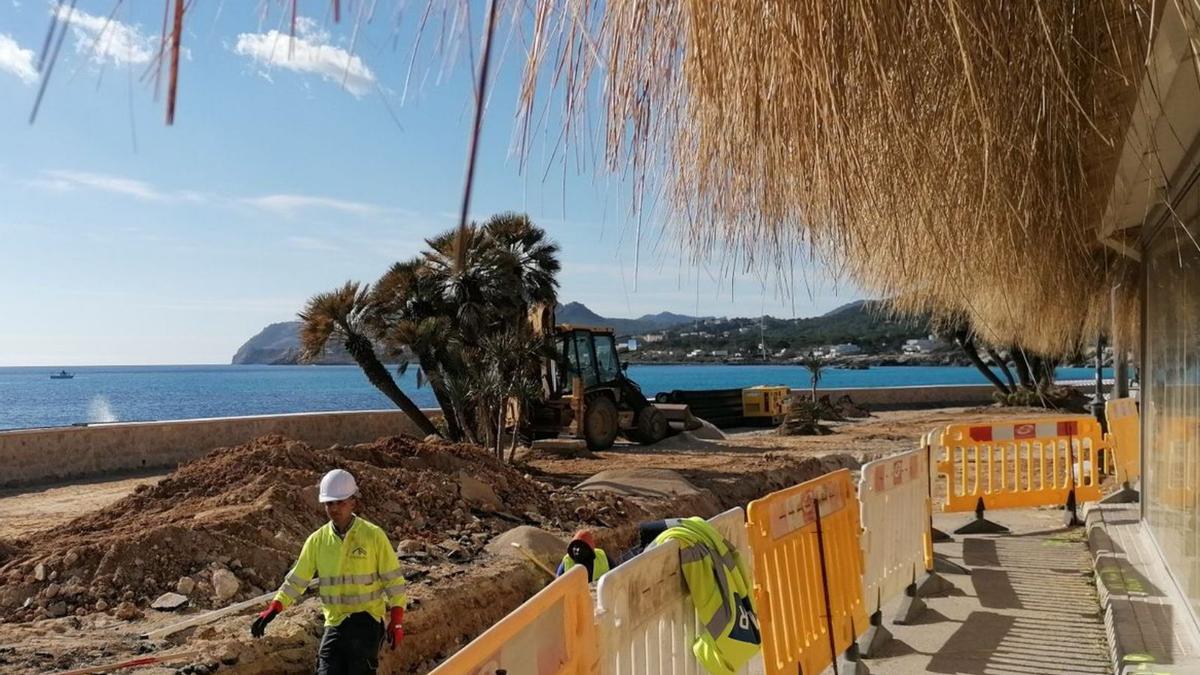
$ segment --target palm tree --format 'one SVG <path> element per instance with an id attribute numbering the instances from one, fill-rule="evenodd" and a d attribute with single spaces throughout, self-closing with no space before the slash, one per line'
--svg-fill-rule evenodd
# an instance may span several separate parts
<path id="1" fill-rule="evenodd" d="M 406 347 L 417 359 L 421 376 L 428 382 L 442 410 L 449 437 L 456 441 L 465 438 L 446 381 L 446 367 L 452 362 L 450 338 L 453 334 L 449 320 L 444 318 L 440 300 L 433 291 L 433 285 L 423 271 L 423 258 L 416 258 L 405 262 L 394 263 L 372 288 L 372 311 L 367 315 L 372 334 L 378 336 L 392 355 L 400 355 Z"/>
<path id="2" fill-rule="evenodd" d="M 485 223 L 484 229 L 495 244 L 510 272 L 517 277 L 521 303 L 526 308 L 537 305 L 555 302 L 557 298 L 557 273 L 562 269 L 557 257 L 560 249 L 558 245 L 548 240 L 544 230 L 533 225 L 527 215 L 508 212 L 495 215 Z"/>
<path id="3" fill-rule="evenodd" d="M 810 350 L 801 362 L 808 370 L 810 374 L 811 392 L 812 402 L 815 404 L 817 400 L 817 385 L 821 378 L 824 365 L 820 357 L 818 357 Z"/>
<path id="4" fill-rule="evenodd" d="M 373 344 L 366 334 L 368 329 L 367 317 L 371 314 L 370 288 L 349 281 L 340 288 L 313 296 L 299 315 L 302 322 L 301 332 L 302 358 L 308 362 L 321 355 L 331 339 L 340 341 L 365 374 L 370 382 L 402 410 L 425 435 L 438 434 L 436 427 L 400 388 L 376 354 Z"/>
<path id="5" fill-rule="evenodd" d="M 429 383 L 443 411 L 449 437 L 491 444 L 499 438 L 504 402 L 510 397 L 528 399 L 538 378 L 541 357 L 531 325 L 530 311 L 539 306 L 553 306 L 557 301 L 558 247 L 523 214 L 505 213 L 493 217 L 481 226 L 473 223 L 463 231 L 452 230 L 427 240 L 428 249 L 416 258 L 392 265 L 370 290 L 347 287 L 340 292 L 353 297 L 341 299 L 354 307 L 353 321 L 347 321 L 369 346 L 367 335 L 380 341 L 391 355 L 400 355 L 406 349 L 416 357 L 422 377 Z M 315 315 L 305 328 L 315 336 L 318 354 L 334 323 Z"/>

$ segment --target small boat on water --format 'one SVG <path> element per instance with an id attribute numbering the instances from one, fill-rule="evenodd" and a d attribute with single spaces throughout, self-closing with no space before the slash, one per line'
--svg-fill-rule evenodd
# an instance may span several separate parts
<path id="1" fill-rule="evenodd" d="M 59 373 L 50 375 L 50 379 L 74 379 L 74 374 L 64 370 L 61 370 Z"/>

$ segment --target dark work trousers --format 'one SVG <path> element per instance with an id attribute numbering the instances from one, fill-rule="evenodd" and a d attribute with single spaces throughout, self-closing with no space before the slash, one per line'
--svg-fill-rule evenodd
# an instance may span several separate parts
<path id="1" fill-rule="evenodd" d="M 378 665 L 378 655 L 384 636 L 384 624 L 366 612 L 359 612 L 347 616 L 338 626 L 327 626 L 319 646 L 317 670 L 318 675 L 370 675 L 375 673 Z"/>

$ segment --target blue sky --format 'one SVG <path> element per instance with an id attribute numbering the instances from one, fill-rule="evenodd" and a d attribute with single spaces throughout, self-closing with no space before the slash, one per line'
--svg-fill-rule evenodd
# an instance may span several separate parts
<path id="1" fill-rule="evenodd" d="M 290 46 L 276 2 L 197 2 L 186 28 L 176 124 L 168 128 L 148 70 L 162 20 L 162 2 L 79 0 L 34 126 L 27 123 L 38 86 L 37 61 L 53 6 L 44 0 L 0 0 L 0 317 L 0 365 L 226 363 L 238 346 L 268 323 L 291 319 L 307 297 L 351 279 L 373 281 L 392 262 L 418 252 L 425 238 L 455 224 L 460 203 L 470 117 L 470 81 L 465 46 L 452 67 L 431 56 L 409 74 L 414 14 L 393 25 L 391 4 L 352 38 L 354 21 L 332 24 L 324 2 L 302 2 L 297 42 Z M 852 285 L 834 285 L 816 266 L 798 268 L 796 297 L 782 295 L 774 275 L 723 272 L 720 257 L 700 268 L 681 260 L 678 244 L 655 223 L 644 223 L 639 256 L 635 256 L 636 220 L 627 209 L 628 185 L 588 171 L 592 160 L 533 151 L 525 175 L 510 151 L 518 88 L 520 44 L 500 35 L 507 47 L 489 103 L 472 206 L 475 218 L 507 209 L 527 212 L 563 246 L 562 299 L 582 301 L 600 314 L 625 317 L 660 311 L 738 316 L 812 316 L 859 297 Z"/>

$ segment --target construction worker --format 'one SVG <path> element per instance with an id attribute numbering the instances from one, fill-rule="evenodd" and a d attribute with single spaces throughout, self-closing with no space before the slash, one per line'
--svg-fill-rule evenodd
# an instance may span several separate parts
<path id="1" fill-rule="evenodd" d="M 589 576 L 589 583 L 598 581 L 611 568 L 606 552 L 596 546 L 592 534 L 586 530 L 579 530 L 567 547 L 567 553 L 563 558 L 557 570 L 557 575 L 560 576 L 564 574 L 577 564 L 582 565 L 587 569 Z"/>
<path id="2" fill-rule="evenodd" d="M 403 579 L 396 553 L 382 529 L 355 514 L 359 501 L 356 481 L 350 473 L 337 468 L 325 474 L 319 484 L 319 500 L 330 520 L 306 539 L 297 561 L 271 602 L 252 624 L 252 637 L 261 637 L 270 621 L 303 594 L 312 578 L 317 576 L 326 628 L 318 652 L 317 672 L 321 675 L 353 675 L 376 673 L 380 645 L 385 639 L 393 650 L 405 637 L 402 625 L 406 598 Z"/>

